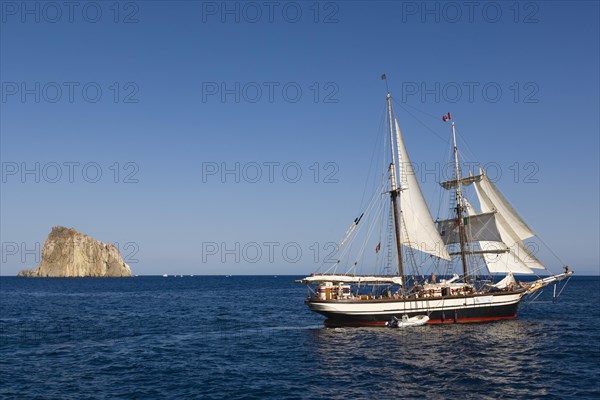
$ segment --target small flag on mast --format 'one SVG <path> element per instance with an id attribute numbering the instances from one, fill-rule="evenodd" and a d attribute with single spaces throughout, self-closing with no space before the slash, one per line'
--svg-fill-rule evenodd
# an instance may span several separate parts
<path id="1" fill-rule="evenodd" d="M 381 248 L 380 244 L 381 246 L 381 243 L 379 242 L 376 247 L 375 250 L 377 254 L 380 250 Z"/>
<path id="2" fill-rule="evenodd" d="M 449 120 L 451 120 L 451 115 L 449 111 L 447 114 L 442 116 L 442 120 L 445 122 Z"/>
<path id="3" fill-rule="evenodd" d="M 386 80 L 386 75 L 384 74 L 381 75 L 381 80 Z"/>
<path id="4" fill-rule="evenodd" d="M 364 214 L 365 213 L 361 213 L 361 215 L 354 220 L 354 224 L 358 225 L 358 224 L 362 218 Z"/>

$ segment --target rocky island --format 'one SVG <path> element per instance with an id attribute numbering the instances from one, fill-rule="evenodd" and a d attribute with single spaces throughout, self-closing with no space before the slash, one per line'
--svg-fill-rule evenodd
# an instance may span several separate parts
<path id="1" fill-rule="evenodd" d="M 20 271 L 17 276 L 26 277 L 128 277 L 133 276 L 130 267 L 126 264 L 118 250 L 113 244 L 100 242 L 72 228 L 67 228 L 60 226 L 55 226 L 51 231 L 42 249 L 42 258 L 38 268 Z"/>

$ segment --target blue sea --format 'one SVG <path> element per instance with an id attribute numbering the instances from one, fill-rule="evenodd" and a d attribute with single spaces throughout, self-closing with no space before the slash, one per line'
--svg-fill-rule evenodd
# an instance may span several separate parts
<path id="1" fill-rule="evenodd" d="M 309 311 L 304 303 L 307 289 L 288 276 L 199 276 L 191 277 L 138 277 L 127 279 L 36 279 L 0 277 L 0 399 L 87 399 L 264 398 L 331 399 L 416 398 L 439 399 L 585 399 L 600 398 L 600 277 L 573 277 L 557 302 L 553 303 L 550 289 L 533 303 L 523 303 L 518 319 L 491 323 L 416 327 L 408 329 L 365 328 L 324 328 L 322 317 Z"/>

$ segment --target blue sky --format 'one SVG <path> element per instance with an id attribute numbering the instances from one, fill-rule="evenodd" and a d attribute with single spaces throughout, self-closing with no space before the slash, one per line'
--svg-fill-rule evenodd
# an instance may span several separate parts
<path id="1" fill-rule="evenodd" d="M 385 86 L 379 78 L 385 71 L 412 161 L 430 169 L 446 161 L 448 129 L 439 116 L 453 112 L 466 158 L 501 170 L 497 185 L 554 252 L 578 273 L 599 273 L 599 10 L 597 2 L 483 2 L 471 10 L 462 2 L 320 2 L 262 3 L 180 1 L 84 2 L 67 6 L 60 2 L 2 2 L 0 35 L 1 110 L 0 114 L 2 175 L 1 206 L 2 275 L 37 266 L 36 245 L 42 244 L 53 225 L 71 226 L 102 241 L 117 243 L 136 274 L 301 274 L 313 271 L 327 252 L 328 242 L 337 242 L 359 211 L 373 147 L 385 105 Z M 423 189 L 435 217 L 438 211 L 435 180 L 425 175 Z M 549 257 L 548 269 L 560 270 L 560 262 Z M 223 167 L 240 171 L 222 176 Z"/>

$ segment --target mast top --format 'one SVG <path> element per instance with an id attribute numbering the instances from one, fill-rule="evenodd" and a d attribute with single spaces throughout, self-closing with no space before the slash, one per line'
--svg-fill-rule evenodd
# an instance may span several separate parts
<path id="1" fill-rule="evenodd" d="M 386 84 L 387 98 L 389 99 L 391 96 L 388 85 L 387 80 L 386 74 L 382 74 L 381 76 L 381 80 L 384 80 Z"/>

